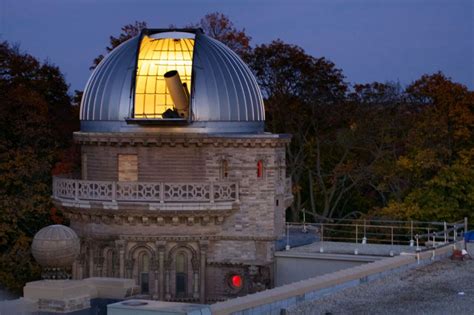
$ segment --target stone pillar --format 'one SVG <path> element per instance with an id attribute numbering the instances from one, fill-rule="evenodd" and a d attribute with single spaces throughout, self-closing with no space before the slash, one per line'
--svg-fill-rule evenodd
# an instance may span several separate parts
<path id="1" fill-rule="evenodd" d="M 87 276 L 91 277 L 94 277 L 94 251 L 92 247 L 92 245 L 89 249 L 89 255 L 88 259 L 89 263 L 89 269 L 88 271 L 89 275 Z"/>
<path id="2" fill-rule="evenodd" d="M 72 268 L 72 272 L 71 279 L 76 280 L 78 279 L 78 274 L 79 264 L 77 258 L 73 263 Z"/>
<path id="3" fill-rule="evenodd" d="M 104 264 L 104 258 L 102 256 L 96 256 L 94 260 L 96 266 L 97 272 L 97 276 L 102 277 L 104 276 L 103 268 Z M 99 252 L 98 252 L 97 251 L 98 255 L 102 254 Z"/>
<path id="4" fill-rule="evenodd" d="M 165 298 L 166 300 L 170 300 L 171 299 L 170 288 L 170 271 L 168 270 L 166 270 L 165 277 L 165 293 L 166 291 Z"/>
<path id="5" fill-rule="evenodd" d="M 204 304 L 206 301 L 206 269 L 207 257 L 207 253 L 209 242 L 207 241 L 200 241 L 200 278 L 199 276 L 200 284 L 200 293 L 199 295 L 200 299 L 200 303 Z"/>
<path id="6" fill-rule="evenodd" d="M 121 278 L 125 278 L 125 241 L 121 240 L 116 240 L 118 241 L 115 241 L 116 246 L 118 255 L 119 255 L 119 277 Z"/>
<path id="7" fill-rule="evenodd" d="M 84 253 L 81 253 L 77 259 L 77 266 L 75 278 L 73 275 L 73 279 L 80 280 L 84 278 L 84 266 L 86 262 L 85 261 L 85 257 Z"/>
<path id="8" fill-rule="evenodd" d="M 130 259 L 126 259 L 125 261 L 125 265 L 126 273 L 125 277 L 129 278 L 134 279 L 133 271 L 134 267 L 135 260 L 132 258 Z M 135 279 L 137 283 L 139 283 L 138 279 Z"/>
<path id="9" fill-rule="evenodd" d="M 199 272 L 198 270 L 194 270 L 193 273 L 193 298 L 197 299 L 198 298 L 200 297 L 200 289 L 199 276 Z"/>
<path id="10" fill-rule="evenodd" d="M 158 268 L 159 270 L 158 262 L 156 256 L 156 250 L 151 260 L 150 270 L 153 274 L 153 290 L 150 290 L 151 297 L 155 300 L 158 299 Z"/>
<path id="11" fill-rule="evenodd" d="M 165 296 L 164 294 L 165 290 L 165 246 L 166 242 L 164 241 L 157 241 L 156 245 L 158 249 L 158 257 L 159 279 L 158 291 L 159 295 L 159 300 L 164 300 Z"/>

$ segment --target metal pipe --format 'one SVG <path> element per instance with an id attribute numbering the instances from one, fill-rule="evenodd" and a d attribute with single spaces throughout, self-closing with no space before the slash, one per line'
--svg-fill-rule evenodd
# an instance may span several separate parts
<path id="1" fill-rule="evenodd" d="M 164 75 L 165 81 L 174 104 L 176 109 L 178 112 L 179 116 L 184 118 L 187 116 L 189 104 L 189 100 L 187 96 L 178 72 L 176 70 L 172 70 L 165 73 Z"/>
<path id="2" fill-rule="evenodd" d="M 468 219 L 466 216 L 464 219 L 464 231 L 463 235 L 464 247 L 466 251 L 467 249 L 467 244 L 465 234 L 467 233 L 468 227 Z"/>
<path id="3" fill-rule="evenodd" d="M 444 225 L 444 243 L 447 243 L 447 223 L 445 220 Z"/>

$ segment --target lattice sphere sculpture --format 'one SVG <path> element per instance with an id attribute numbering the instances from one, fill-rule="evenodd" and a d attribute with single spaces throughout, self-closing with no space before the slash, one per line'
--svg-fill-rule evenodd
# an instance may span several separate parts
<path id="1" fill-rule="evenodd" d="M 32 253 L 36 261 L 45 269 L 67 269 L 71 267 L 74 261 L 80 252 L 80 241 L 76 233 L 69 227 L 62 225 L 50 225 L 38 231 L 34 237 L 32 244 Z"/>

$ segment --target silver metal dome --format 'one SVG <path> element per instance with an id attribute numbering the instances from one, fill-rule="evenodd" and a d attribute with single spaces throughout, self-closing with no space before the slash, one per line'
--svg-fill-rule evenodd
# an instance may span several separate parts
<path id="1" fill-rule="evenodd" d="M 195 31 L 194 44 L 194 51 L 192 59 L 192 81 L 190 93 L 189 118 L 186 124 L 180 125 L 166 124 L 131 124 L 128 118 L 133 118 L 134 108 L 135 76 L 137 72 L 137 61 L 142 35 L 132 38 L 115 49 L 99 64 L 92 74 L 85 88 L 80 111 L 81 131 L 90 132 L 148 132 L 152 131 L 181 132 L 232 133 L 258 133 L 263 132 L 264 117 L 264 108 L 261 92 L 254 76 L 245 63 L 229 48 L 220 42 L 205 35 L 199 31 Z M 190 36 L 188 32 L 175 31 L 163 33 L 175 38 Z"/>

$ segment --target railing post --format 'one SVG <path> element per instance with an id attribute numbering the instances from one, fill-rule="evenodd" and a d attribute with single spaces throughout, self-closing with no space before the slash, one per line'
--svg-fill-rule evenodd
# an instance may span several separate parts
<path id="1" fill-rule="evenodd" d="M 363 223 L 364 221 L 364 239 L 366 239 L 366 219 L 364 219 Z"/>
<path id="2" fill-rule="evenodd" d="M 444 221 L 444 243 L 447 243 L 447 223 L 448 222 Z"/>
<path id="3" fill-rule="evenodd" d="M 160 182 L 160 203 L 164 203 L 165 201 L 164 196 L 165 198 L 164 183 L 162 182 Z"/>
<path id="4" fill-rule="evenodd" d="M 79 188 L 79 181 L 74 181 L 74 197 L 76 201 L 78 200 Z"/>
<path id="5" fill-rule="evenodd" d="M 210 203 L 214 203 L 214 182 L 210 182 Z"/>
<path id="6" fill-rule="evenodd" d="M 321 242 L 324 242 L 324 223 L 321 223 Z"/>
<path id="7" fill-rule="evenodd" d="M 394 243 L 394 235 L 393 231 L 394 229 L 392 225 L 391 227 L 391 244 L 393 247 Z"/>
<path id="8" fill-rule="evenodd" d="M 464 230 L 463 237 L 465 250 L 467 250 L 467 243 L 465 237 L 466 232 L 467 234 L 468 226 L 468 218 L 466 217 L 464 217 Z"/>
<path id="9" fill-rule="evenodd" d="M 117 192 L 116 194 L 117 188 L 117 183 L 116 181 L 112 181 L 112 202 L 116 202 L 117 198 Z"/>
<path id="10" fill-rule="evenodd" d="M 357 223 L 355 227 L 356 227 L 355 243 L 357 244 L 358 242 L 358 225 Z"/>
<path id="11" fill-rule="evenodd" d="M 320 253 L 323 253 L 324 251 L 324 226 L 322 222 L 321 224 L 321 234 L 320 232 L 321 241 L 320 239 L 321 244 L 320 249 Z"/>

